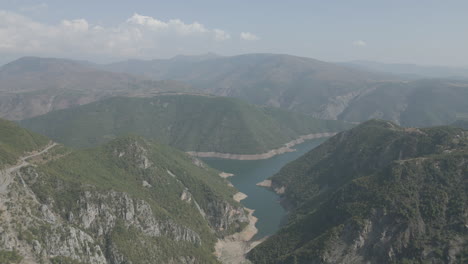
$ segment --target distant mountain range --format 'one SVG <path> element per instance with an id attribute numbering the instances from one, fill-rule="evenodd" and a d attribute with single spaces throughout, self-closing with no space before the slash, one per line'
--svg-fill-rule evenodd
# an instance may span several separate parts
<path id="1" fill-rule="evenodd" d="M 172 81 L 155 81 L 122 73 L 115 73 L 98 70 L 89 66 L 89 63 L 62 59 L 47 58 L 25 57 L 0 67 L 0 117 L 17 120 L 39 115 L 55 110 L 83 104 L 117 95 L 128 96 L 140 96 L 144 94 L 152 94 L 163 91 L 185 91 L 188 85 Z"/>
<path id="2" fill-rule="evenodd" d="M 18 120 L 39 115 L 55 110 L 83 104 L 114 96 L 147 97 L 163 92 L 190 93 L 234 97 L 259 105 L 278 107 L 324 119 L 336 119 L 353 122 L 360 122 L 373 118 L 387 119 L 405 126 L 428 126 L 449 124 L 460 118 L 468 115 L 467 89 L 468 82 L 460 79 L 432 79 L 410 80 L 391 74 L 373 72 L 369 69 L 364 70 L 338 64 L 324 62 L 308 58 L 277 54 L 250 54 L 227 57 L 208 54 L 201 56 L 179 56 L 166 60 L 153 60 L 149 61 L 133 60 L 104 65 L 98 65 L 85 62 L 58 59 L 24 58 L 0 67 L 0 112 L 2 117 Z"/>
<path id="3" fill-rule="evenodd" d="M 399 76 L 410 79 L 435 78 L 442 78 L 459 79 L 468 80 L 468 67 L 429 66 L 424 66 L 412 64 L 399 64 L 383 63 L 368 61 L 353 61 L 349 62 L 338 63 L 341 65 L 365 71 L 382 73 L 398 75 Z"/>
<path id="4" fill-rule="evenodd" d="M 262 107 L 249 104 L 235 98 L 186 95 L 162 95 L 150 98 L 137 98 L 119 97 L 111 98 L 78 107 L 56 111 L 30 119 L 23 120 L 19 123 L 28 129 L 48 136 L 57 141 L 73 147 L 88 147 L 103 143 L 122 135 L 131 134 L 139 135 L 162 142 L 186 151 L 227 153 L 240 154 L 258 154 L 282 147 L 286 143 L 296 139 L 300 136 L 314 133 L 337 132 L 350 128 L 351 124 L 340 121 L 317 119 L 303 114 L 291 112 L 275 108 Z"/>
<path id="5" fill-rule="evenodd" d="M 460 119 L 451 124 L 453 126 L 463 128 L 467 130 L 468 130 L 468 119 Z"/>
<path id="6" fill-rule="evenodd" d="M 135 60 L 100 66 L 101 69 L 117 72 L 124 72 L 143 76 L 157 80 L 170 79 L 189 83 L 198 91 L 215 95 L 241 98 L 251 103 L 278 107 L 307 114 L 312 114 L 318 117 L 329 119 L 336 118 L 337 114 L 343 110 L 351 99 L 376 85 L 383 80 L 392 79 L 385 76 L 352 69 L 334 64 L 308 58 L 277 54 L 247 54 L 230 57 L 221 57 L 205 56 L 201 59 L 175 58 L 167 60 L 139 61 Z"/>
<path id="7" fill-rule="evenodd" d="M 136 60 L 115 63 L 99 67 L 110 71 L 131 73 L 159 80 L 170 79 L 188 83 L 200 92 L 240 98 L 255 104 L 274 106 L 327 119 L 337 119 L 355 122 L 360 122 L 373 118 L 387 119 L 406 126 L 431 126 L 451 123 L 459 117 L 468 114 L 468 90 L 468 81 L 447 79 L 449 77 L 468 76 L 468 70 L 436 67 L 402 66 L 394 65 L 394 68 L 401 68 L 401 72 L 386 70 L 385 65 L 391 70 L 391 65 L 366 63 L 334 64 L 306 58 L 287 55 L 269 54 L 250 54 L 228 57 L 223 57 L 209 54 L 198 57 L 177 57 L 167 60 L 140 61 Z M 419 79 L 430 77 L 445 77 L 445 79 L 407 80 L 395 74 L 415 74 L 426 69 L 428 74 L 421 74 Z"/>
<path id="8" fill-rule="evenodd" d="M 280 231 L 252 250 L 247 256 L 255 263 L 405 263 L 463 263 L 468 252 L 467 214 L 468 158 L 468 134 L 466 130 L 452 127 L 437 127 L 420 129 L 400 127 L 388 121 L 372 120 L 332 137 L 320 146 L 282 168 L 280 172 L 272 177 L 272 188 L 281 193 L 284 202 L 291 210 L 289 221 Z"/>

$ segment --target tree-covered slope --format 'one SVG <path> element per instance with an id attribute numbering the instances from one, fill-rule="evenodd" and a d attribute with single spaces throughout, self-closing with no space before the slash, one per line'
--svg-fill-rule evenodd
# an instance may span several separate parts
<path id="1" fill-rule="evenodd" d="M 130 133 L 139 135 L 162 142 L 186 151 L 217 152 L 243 154 L 254 154 L 266 152 L 272 149 L 277 148 L 301 135 L 324 132 L 337 132 L 351 126 L 340 121 L 320 120 L 297 113 L 291 113 L 283 110 L 253 106 L 233 98 L 181 95 L 165 95 L 151 98 L 113 98 L 74 108 L 52 112 L 42 116 L 22 121 L 21 125 L 29 129 L 48 136 L 57 141 L 73 147 L 85 147 L 108 141 L 113 138 Z"/>
<path id="2" fill-rule="evenodd" d="M 100 147 L 74 151 L 61 146 L 56 146 L 39 156 L 32 158 L 20 167 L 13 167 L 0 175 L 11 180 L 0 182 L 0 227 L 2 231 L 0 242 L 0 259 L 13 263 L 21 258 L 28 263 L 218 263 L 213 253 L 217 239 L 242 229 L 248 221 L 244 208 L 232 199 L 235 189 L 228 186 L 227 181 L 218 176 L 218 172 L 178 150 L 133 136 L 116 139 Z"/>
<path id="3" fill-rule="evenodd" d="M 274 189 L 283 191 L 283 197 L 292 210 L 288 224 L 277 233 L 249 253 L 249 258 L 256 263 L 457 263 L 462 263 L 468 252 L 467 214 L 468 162 L 468 132 L 462 129 L 450 127 L 438 127 L 421 129 L 403 128 L 389 122 L 373 120 L 335 136 L 320 146 L 284 167 L 272 180 Z"/>
<path id="4" fill-rule="evenodd" d="M 7 165 L 12 165 L 17 162 L 19 157 L 27 152 L 31 152 L 37 150 L 46 145 L 50 141 L 45 137 L 29 131 L 20 127 L 16 124 L 10 121 L 0 119 L 0 169 Z"/>

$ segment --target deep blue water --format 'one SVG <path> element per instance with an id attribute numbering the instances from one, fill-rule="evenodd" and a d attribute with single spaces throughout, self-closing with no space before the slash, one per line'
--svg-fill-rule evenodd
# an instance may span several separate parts
<path id="1" fill-rule="evenodd" d="M 283 207 L 279 204 L 279 197 L 273 192 L 263 187 L 256 186 L 256 184 L 270 177 L 279 171 L 286 164 L 296 159 L 325 141 L 325 139 L 314 139 L 293 147 L 298 151 L 278 155 L 266 160 L 246 161 L 232 160 L 212 158 L 205 158 L 202 160 L 212 167 L 224 172 L 233 173 L 235 176 L 229 178 L 233 185 L 240 191 L 249 196 L 240 202 L 245 206 L 255 210 L 254 216 L 259 219 L 256 225 L 258 232 L 254 239 L 257 239 L 274 234 L 280 228 L 280 224 L 287 214 Z"/>

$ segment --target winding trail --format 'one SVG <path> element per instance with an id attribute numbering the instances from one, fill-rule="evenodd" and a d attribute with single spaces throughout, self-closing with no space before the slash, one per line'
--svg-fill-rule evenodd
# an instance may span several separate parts
<path id="1" fill-rule="evenodd" d="M 18 164 L 0 170 L 0 212 L 1 221 L 5 224 L 10 233 L 10 239 L 13 243 L 20 254 L 23 258 L 20 264 L 36 264 L 35 256 L 32 255 L 33 249 L 21 244 L 17 241 L 15 242 L 16 237 L 19 235 L 16 229 L 11 225 L 13 224 L 12 219 L 11 213 L 6 204 L 8 202 L 12 200 L 8 196 L 9 192 L 8 187 L 13 181 L 17 171 L 22 168 L 31 165 L 27 160 L 41 155 L 47 152 L 58 144 L 54 142 L 50 142 L 46 147 L 39 151 L 34 152 L 21 157 L 18 160 Z"/>
<path id="2" fill-rule="evenodd" d="M 53 142 L 48 145 L 42 150 L 38 152 L 36 152 L 26 156 L 20 157 L 20 163 L 16 165 L 7 168 L 2 171 L 0 171 L 0 194 L 6 194 L 8 185 L 12 182 L 13 178 L 13 172 L 14 172 L 26 166 L 30 165 L 30 164 L 27 160 L 34 157 L 39 156 L 47 152 L 51 149 L 57 145 L 57 143 Z"/>

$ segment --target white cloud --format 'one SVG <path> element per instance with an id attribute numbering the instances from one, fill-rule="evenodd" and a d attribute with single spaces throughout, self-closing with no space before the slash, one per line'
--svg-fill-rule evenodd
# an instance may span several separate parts
<path id="1" fill-rule="evenodd" d="M 173 31 L 181 35 L 185 35 L 201 33 L 209 33 L 212 32 L 203 25 L 197 22 L 194 22 L 190 24 L 186 24 L 179 19 L 172 19 L 166 22 L 153 18 L 154 17 L 140 15 L 135 13 L 134 15 L 127 20 L 128 24 L 143 26 L 155 31 Z M 217 34 L 216 33 L 213 29 L 213 33 Z"/>
<path id="2" fill-rule="evenodd" d="M 77 32 L 87 32 L 89 29 L 89 25 L 87 21 L 83 19 L 78 19 L 74 20 L 63 20 L 61 24 L 64 27 L 68 30 L 74 31 Z"/>
<path id="3" fill-rule="evenodd" d="M 64 20 L 57 24 L 50 25 L 35 21 L 25 16 L 12 12 L 0 10 L 0 53 L 6 54 L 13 53 L 44 54 L 62 56 L 66 56 L 71 53 L 88 56 L 96 55 L 114 57 L 139 57 L 160 56 L 172 52 L 186 52 L 190 53 L 205 52 L 208 47 L 215 43 L 229 40 L 231 36 L 226 31 L 219 29 L 211 29 L 198 22 L 186 23 L 179 19 L 174 19 L 163 21 L 152 17 L 135 14 L 120 24 L 113 26 L 94 25 L 83 19 Z"/>
<path id="4" fill-rule="evenodd" d="M 252 33 L 248 32 L 241 32 L 240 35 L 240 39 L 250 41 L 255 41 L 260 39 L 259 37 Z"/>
<path id="5" fill-rule="evenodd" d="M 135 13 L 133 16 L 128 19 L 127 18 L 127 23 L 137 25 L 145 26 L 151 29 L 156 30 L 163 30 L 167 29 L 168 25 L 168 24 L 162 21 L 152 18 L 152 17 L 140 15 Z"/>
<path id="6" fill-rule="evenodd" d="M 214 29 L 215 39 L 217 41 L 222 41 L 227 40 L 231 38 L 230 34 L 229 34 L 226 32 L 222 30 L 218 29 Z"/>
<path id="7" fill-rule="evenodd" d="M 357 41 L 353 41 L 352 44 L 354 46 L 360 47 L 364 47 L 368 45 L 367 44 L 365 41 L 361 40 L 355 40 Z"/>

